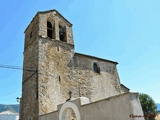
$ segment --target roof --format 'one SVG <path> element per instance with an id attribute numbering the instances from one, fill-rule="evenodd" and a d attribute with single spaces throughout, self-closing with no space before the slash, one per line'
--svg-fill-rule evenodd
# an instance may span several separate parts
<path id="1" fill-rule="evenodd" d="M 12 112 L 8 110 L 6 111 L 0 112 L 0 115 L 9 114 L 7 115 L 12 114 L 18 115 L 20 113 L 15 112 Z"/>
<path id="2" fill-rule="evenodd" d="M 118 64 L 118 62 L 113 61 L 101 58 L 96 57 L 94 56 L 83 54 L 79 53 L 75 53 L 75 55 L 79 55 L 92 58 L 104 61 L 114 63 L 114 64 Z"/>
<path id="3" fill-rule="evenodd" d="M 51 12 L 55 12 L 54 11 L 61 17 L 68 23 L 72 26 L 72 22 L 71 24 L 66 18 L 61 15 L 63 14 L 60 14 L 57 10 L 53 9 L 54 10 L 41 11 L 37 12 L 36 14 L 31 21 L 27 27 L 24 32 L 26 32 L 26 30 L 27 30 L 29 26 L 37 15 L 39 14 L 43 14 Z"/>
<path id="4" fill-rule="evenodd" d="M 121 86 L 129 90 L 131 90 L 129 88 L 122 84 L 121 85 Z"/>
<path id="5" fill-rule="evenodd" d="M 71 25 L 72 25 L 66 18 L 61 15 L 63 14 L 60 14 L 57 10 L 53 9 L 54 10 L 41 11 L 40 11 L 36 14 L 40 13 L 41 14 L 52 12 L 56 11 L 55 12 L 59 14 L 57 15 L 59 15 L 67 22 Z"/>

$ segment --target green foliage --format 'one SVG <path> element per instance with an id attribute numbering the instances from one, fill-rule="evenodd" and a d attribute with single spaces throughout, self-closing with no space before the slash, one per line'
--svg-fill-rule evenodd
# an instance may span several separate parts
<path id="1" fill-rule="evenodd" d="M 153 99 L 148 95 L 146 94 L 140 93 L 139 96 L 140 101 L 142 108 L 145 118 L 145 120 L 155 120 L 153 116 L 157 115 L 156 114 L 156 108 L 157 108 L 155 103 Z"/>
<path id="2" fill-rule="evenodd" d="M 14 112 L 19 112 L 19 104 L 15 105 L 6 105 L 0 104 L 0 112 L 7 111 L 8 110 Z"/>

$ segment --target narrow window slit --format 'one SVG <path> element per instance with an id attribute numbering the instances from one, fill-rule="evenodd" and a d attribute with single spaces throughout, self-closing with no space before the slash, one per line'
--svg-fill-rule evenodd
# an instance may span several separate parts
<path id="1" fill-rule="evenodd" d="M 59 75 L 59 83 L 61 81 L 61 77 Z"/>

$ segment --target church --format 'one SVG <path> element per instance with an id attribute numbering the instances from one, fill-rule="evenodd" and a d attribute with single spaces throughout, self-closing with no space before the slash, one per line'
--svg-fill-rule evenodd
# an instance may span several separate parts
<path id="1" fill-rule="evenodd" d="M 72 30 L 72 24 L 57 11 L 55 10 L 50 10 L 48 11 L 38 12 L 32 20 L 28 26 L 25 31 L 24 57 L 23 66 L 22 94 L 22 96 L 20 103 L 20 120 L 130 120 L 128 119 L 135 120 L 144 120 L 144 118 L 138 116 L 143 116 L 142 110 L 138 96 L 138 93 L 129 92 L 129 88 L 120 83 L 118 72 L 116 66 L 118 63 L 114 61 L 83 54 L 81 53 L 77 53 L 73 50 L 75 48 Z"/>

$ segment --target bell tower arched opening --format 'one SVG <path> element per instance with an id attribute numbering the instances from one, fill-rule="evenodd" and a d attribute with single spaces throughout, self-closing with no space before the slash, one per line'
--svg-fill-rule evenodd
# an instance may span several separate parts
<path id="1" fill-rule="evenodd" d="M 64 42 L 66 42 L 66 32 L 65 28 L 64 28 L 59 25 L 59 39 Z"/>
<path id="2" fill-rule="evenodd" d="M 50 39 L 54 39 L 54 28 L 51 22 L 47 21 L 47 37 L 52 38 Z"/>

